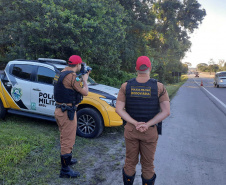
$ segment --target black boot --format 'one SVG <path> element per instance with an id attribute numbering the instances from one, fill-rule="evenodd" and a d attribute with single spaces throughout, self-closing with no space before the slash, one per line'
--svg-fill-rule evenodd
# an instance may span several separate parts
<path id="1" fill-rule="evenodd" d="M 70 164 L 68 165 L 73 165 L 77 163 L 77 160 L 75 158 L 71 158 Z M 71 154 L 72 156 L 72 151 Z"/>
<path id="2" fill-rule="evenodd" d="M 72 158 L 69 165 L 73 165 L 77 163 L 77 160 L 73 158 Z"/>
<path id="3" fill-rule="evenodd" d="M 129 176 L 125 174 L 124 169 L 122 170 L 123 174 L 123 179 L 124 185 L 133 185 L 134 180 L 135 176 L 135 173 L 133 176 Z"/>
<path id="4" fill-rule="evenodd" d="M 141 174 L 142 180 L 142 184 L 145 185 L 154 185 L 155 184 L 156 174 L 154 174 L 152 178 L 147 180 L 146 178 L 145 180 Z"/>
<path id="5" fill-rule="evenodd" d="M 61 155 L 61 165 L 62 165 L 60 173 L 60 178 L 66 177 L 67 178 L 76 178 L 80 176 L 79 172 L 76 172 L 72 170 L 69 166 L 71 162 L 72 156 L 71 154 L 64 154 L 66 155 Z"/>

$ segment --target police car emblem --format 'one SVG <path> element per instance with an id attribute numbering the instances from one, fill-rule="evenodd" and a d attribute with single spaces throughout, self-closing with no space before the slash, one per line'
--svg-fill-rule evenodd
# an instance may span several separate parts
<path id="1" fill-rule="evenodd" d="M 14 88 L 16 87 L 12 88 L 11 93 L 12 97 L 16 102 L 20 100 L 22 95 L 22 90 L 19 88 Z"/>

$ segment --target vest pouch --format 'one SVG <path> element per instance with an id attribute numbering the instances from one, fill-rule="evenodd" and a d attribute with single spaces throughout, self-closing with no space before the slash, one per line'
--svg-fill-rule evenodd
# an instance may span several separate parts
<path id="1" fill-rule="evenodd" d="M 83 99 L 83 98 L 82 94 L 78 92 L 76 96 L 76 104 L 75 102 L 76 105 L 80 103 Z"/>

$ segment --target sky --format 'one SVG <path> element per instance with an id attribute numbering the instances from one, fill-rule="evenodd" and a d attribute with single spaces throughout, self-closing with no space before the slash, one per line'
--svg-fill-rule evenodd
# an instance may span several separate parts
<path id="1" fill-rule="evenodd" d="M 196 67 L 200 63 L 204 63 L 208 64 L 209 60 L 213 59 L 216 65 L 222 59 L 226 61 L 226 0 L 196 0 L 202 5 L 201 9 L 205 8 L 207 14 L 198 29 L 190 35 L 190 40 L 192 43 L 190 50 L 186 54 L 182 62 L 190 62 L 192 65 L 192 67 Z"/>

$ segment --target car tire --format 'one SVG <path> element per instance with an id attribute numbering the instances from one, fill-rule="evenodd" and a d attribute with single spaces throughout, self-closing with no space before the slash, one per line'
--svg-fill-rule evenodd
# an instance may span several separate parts
<path id="1" fill-rule="evenodd" d="M 1 100 L 0 98 L 0 119 L 4 119 L 6 114 L 6 109 L 5 109 Z"/>
<path id="2" fill-rule="evenodd" d="M 99 112 L 92 108 L 82 108 L 84 109 L 80 109 L 77 113 L 77 135 L 81 137 L 90 138 L 98 137 L 102 132 L 104 127 L 101 115 L 100 116 Z"/>

